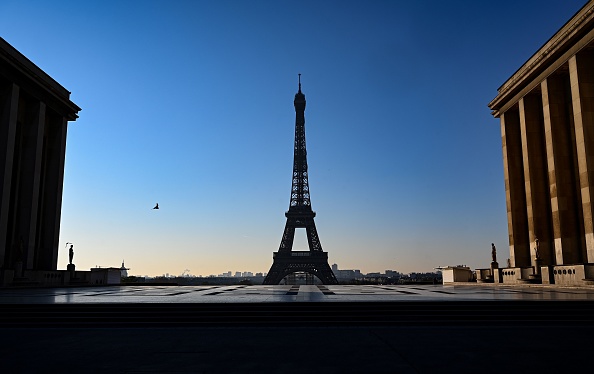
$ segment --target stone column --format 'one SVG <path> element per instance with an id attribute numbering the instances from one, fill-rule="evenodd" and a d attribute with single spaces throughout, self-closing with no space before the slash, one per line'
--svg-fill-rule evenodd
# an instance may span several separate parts
<path id="1" fill-rule="evenodd" d="M 0 191 L 0 268 L 12 265 L 4 263 L 10 253 L 12 243 L 6 242 L 9 238 L 8 229 L 9 216 L 13 168 L 13 160 L 18 109 L 19 93 L 19 87 L 15 84 L 9 84 L 5 86 L 0 86 Z"/>
<path id="2" fill-rule="evenodd" d="M 581 242 L 579 212 L 577 190 L 573 156 L 575 148 L 572 135 L 573 129 L 571 102 L 569 90 L 569 77 L 562 74 L 553 74 L 541 83 L 548 167 L 555 254 L 556 265 L 580 263 Z"/>
<path id="3" fill-rule="evenodd" d="M 37 252 L 35 257 L 36 268 L 53 270 L 57 269 L 57 263 L 62 196 L 67 126 L 67 119 L 47 109 L 45 129 L 45 143 L 43 152 L 40 200 L 40 212 L 38 212 L 38 233 Z"/>
<path id="4" fill-rule="evenodd" d="M 502 143 L 506 197 L 510 253 L 510 259 L 512 267 L 526 267 L 530 266 L 530 256 L 528 238 L 528 227 L 526 205 L 526 199 L 523 164 L 521 135 L 519 113 L 517 107 L 510 109 L 501 115 L 500 119 L 501 123 Z"/>
<path id="5" fill-rule="evenodd" d="M 22 238 L 24 242 L 24 246 L 23 261 L 27 270 L 33 268 L 34 262 L 34 249 L 36 245 L 37 221 L 39 203 L 41 166 L 42 162 L 43 141 L 46 109 L 45 103 L 31 100 L 25 104 L 27 109 L 23 127 L 22 154 L 17 211 L 18 223 L 18 236 Z"/>
<path id="6" fill-rule="evenodd" d="M 575 132 L 577 156 L 579 171 L 585 242 L 585 251 L 584 262 L 594 263 L 594 227 L 592 222 L 594 215 L 592 200 L 594 196 L 594 82 L 594 54 L 589 49 L 569 58 L 569 73 L 570 77 L 573 115 L 575 126 Z"/>
<path id="7" fill-rule="evenodd" d="M 542 182 L 547 180 L 547 162 L 541 93 L 530 93 L 519 101 L 520 122 L 524 173 L 530 252 L 531 265 L 536 267 L 535 258 L 535 238 L 539 239 L 540 256 L 546 264 L 554 263 L 553 240 L 550 211 L 550 201 L 548 185 Z"/>

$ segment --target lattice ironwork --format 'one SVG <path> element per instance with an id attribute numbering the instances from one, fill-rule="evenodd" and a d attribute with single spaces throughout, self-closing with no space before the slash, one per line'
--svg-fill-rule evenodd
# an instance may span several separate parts
<path id="1" fill-rule="evenodd" d="M 299 75 L 299 90 L 295 96 L 294 103 L 296 115 L 293 172 L 290 204 L 289 209 L 285 214 L 287 219 L 279 249 L 273 256 L 273 264 L 265 279 L 263 284 L 279 284 L 284 277 L 295 272 L 304 272 L 315 275 L 325 284 L 338 284 L 337 280 L 329 265 L 327 252 L 323 252 L 314 221 L 315 213 L 312 209 L 309 190 L 307 156 L 305 136 L 305 120 L 304 113 L 306 105 L 305 95 L 301 92 L 300 73 Z M 296 228 L 305 228 L 308 242 L 309 250 L 296 252 L 292 250 Z"/>

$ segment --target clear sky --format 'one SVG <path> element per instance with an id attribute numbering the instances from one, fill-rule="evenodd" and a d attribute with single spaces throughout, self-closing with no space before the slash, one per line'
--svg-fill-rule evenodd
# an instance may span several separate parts
<path id="1" fill-rule="evenodd" d="M 297 73 L 302 73 L 302 87 L 307 100 L 306 129 L 311 197 L 322 247 L 340 268 L 373 271 L 432 271 L 435 266 L 465 264 L 473 268 L 490 266 L 492 241 L 497 247 L 500 264 L 509 256 L 499 120 L 492 117 L 486 104 L 497 95 L 497 89 L 584 4 L 585 0 L 369 1 L 49 1 L 0 0 L 0 35 L 72 93 L 70 98 L 82 108 L 78 121 L 69 123 L 58 266 L 63 270 L 69 260 L 65 242 L 74 242 L 76 269 L 121 265 L 122 259 L 135 275 L 181 274 L 186 268 L 194 275 L 218 274 L 227 271 L 268 272 L 282 235 L 290 197 L 295 117 L 293 99 L 297 89 Z M 294 250 L 306 250 L 307 244 L 304 230 L 298 228 Z M 158 201 L 161 210 L 151 210 Z"/>

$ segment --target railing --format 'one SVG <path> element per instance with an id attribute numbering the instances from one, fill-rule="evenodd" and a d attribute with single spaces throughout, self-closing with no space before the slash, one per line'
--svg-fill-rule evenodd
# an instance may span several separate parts
<path id="1" fill-rule="evenodd" d="M 287 251 L 283 252 L 273 252 L 273 258 L 276 258 L 277 256 L 282 257 L 322 257 L 327 258 L 327 252 L 319 251 Z"/>

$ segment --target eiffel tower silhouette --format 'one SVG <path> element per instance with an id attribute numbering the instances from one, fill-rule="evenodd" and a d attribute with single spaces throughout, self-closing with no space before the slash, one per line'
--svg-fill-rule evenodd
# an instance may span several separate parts
<path id="1" fill-rule="evenodd" d="M 328 263 L 328 253 L 323 251 L 315 225 L 314 218 L 316 213 L 312 211 L 309 190 L 307 157 L 305 137 L 305 120 L 304 113 L 306 105 L 305 95 L 301 91 L 300 73 L 299 75 L 299 89 L 294 100 L 296 115 L 293 171 L 291 197 L 289 210 L 285 214 L 287 220 L 278 252 L 273 252 L 273 264 L 262 284 L 269 285 L 279 284 L 285 276 L 298 272 L 305 272 L 316 276 L 325 284 L 338 284 L 337 280 Z M 293 251 L 292 247 L 296 228 L 305 228 L 309 247 L 309 251 Z"/>

